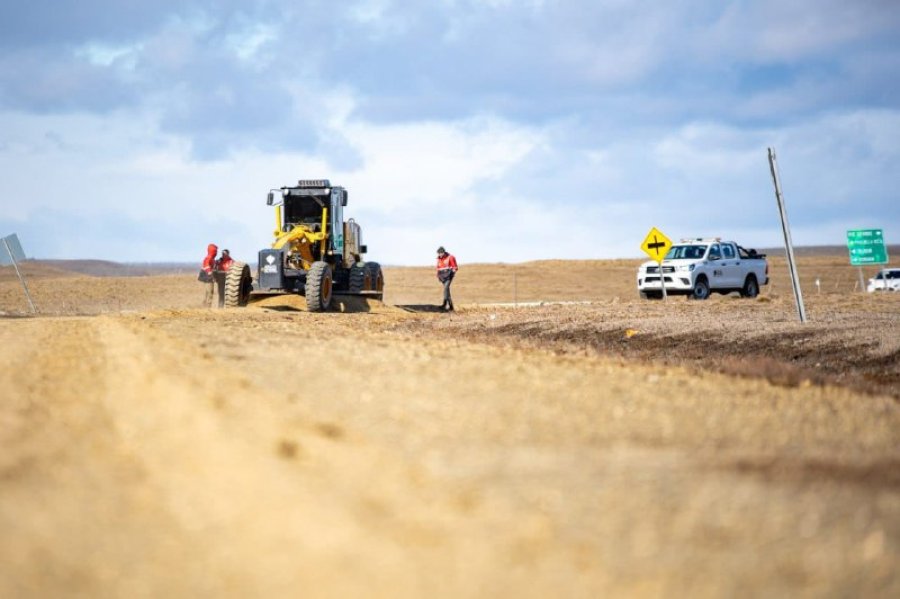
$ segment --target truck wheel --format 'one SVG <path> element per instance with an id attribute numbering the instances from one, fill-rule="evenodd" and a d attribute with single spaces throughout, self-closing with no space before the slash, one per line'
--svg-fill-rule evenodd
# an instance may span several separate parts
<path id="1" fill-rule="evenodd" d="M 307 309 L 311 312 L 318 312 L 327 310 L 330 306 L 332 299 L 333 275 L 330 267 L 326 262 L 318 261 L 313 263 L 307 274 L 305 293 L 307 305 Z"/>
<path id="2" fill-rule="evenodd" d="M 741 296 L 747 298 L 754 298 L 758 296 L 759 292 L 759 286 L 756 277 L 753 275 L 749 275 L 746 279 L 741 292 Z"/>
<path id="3" fill-rule="evenodd" d="M 710 292 L 709 284 L 705 276 L 701 276 L 696 280 L 691 298 L 698 300 L 704 300 L 708 299 Z"/>
<path id="4" fill-rule="evenodd" d="M 225 275 L 225 299 L 224 304 L 226 308 L 244 307 L 248 303 L 252 286 L 252 278 L 249 266 L 242 262 L 234 261 Z"/>

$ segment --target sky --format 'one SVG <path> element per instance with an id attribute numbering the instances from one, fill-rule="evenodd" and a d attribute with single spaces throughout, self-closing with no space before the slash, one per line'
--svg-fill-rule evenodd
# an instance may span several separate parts
<path id="1" fill-rule="evenodd" d="M 798 245 L 844 245 L 848 228 L 883 228 L 888 243 L 900 243 L 900 3 L 895 0 L 429 0 L 177 0 L 33 0 L 29 3 L 0 0 L 0 236 L 17 233 L 29 257 L 155 262 L 200 261 L 211 241 L 250 262 L 273 241 L 274 213 L 265 203 L 267 191 L 305 179 L 326 178 L 350 191 L 345 215 L 361 223 L 369 259 L 392 265 L 431 264 L 439 244 L 465 262 L 520 262 L 538 259 L 590 259 L 641 256 L 640 244 L 652 226 L 672 237 L 722 236 L 748 247 L 774 247 L 784 244 L 766 150 L 775 148 L 794 242 Z"/>

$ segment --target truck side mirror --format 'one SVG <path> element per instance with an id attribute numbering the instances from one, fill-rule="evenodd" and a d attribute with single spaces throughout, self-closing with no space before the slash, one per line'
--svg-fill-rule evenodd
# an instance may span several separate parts
<path id="1" fill-rule="evenodd" d="M 348 203 L 348 191 L 343 189 L 342 194 L 342 206 L 346 207 Z"/>
<path id="2" fill-rule="evenodd" d="M 274 196 L 273 192 L 269 191 L 267 195 L 267 205 L 271 206 L 274 202 Z"/>

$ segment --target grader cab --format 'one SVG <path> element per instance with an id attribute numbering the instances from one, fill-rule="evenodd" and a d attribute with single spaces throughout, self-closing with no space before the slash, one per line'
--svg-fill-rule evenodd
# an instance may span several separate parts
<path id="1" fill-rule="evenodd" d="M 329 309 L 334 294 L 362 295 L 382 299 L 384 282 L 380 264 L 362 260 L 367 248 L 362 243 L 361 227 L 352 219 L 343 221 L 343 210 L 348 200 L 347 190 L 323 180 L 300 180 L 297 185 L 270 190 L 266 203 L 275 208 L 276 223 L 272 247 L 259 251 L 257 289 L 249 293 L 243 304 L 252 296 L 298 293 L 305 296 L 309 311 L 323 311 Z"/>

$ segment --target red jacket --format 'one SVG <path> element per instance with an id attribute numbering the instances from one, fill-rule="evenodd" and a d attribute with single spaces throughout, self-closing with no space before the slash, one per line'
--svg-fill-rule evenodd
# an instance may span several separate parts
<path id="1" fill-rule="evenodd" d="M 227 272 L 233 263 L 234 261 L 229 255 L 228 257 L 224 257 L 216 262 L 216 266 L 219 271 Z"/>
<path id="2" fill-rule="evenodd" d="M 457 272 L 458 268 L 457 262 L 454 256 L 446 252 L 443 257 L 438 257 L 436 267 L 438 279 L 443 280 Z"/>
<path id="3" fill-rule="evenodd" d="M 202 263 L 202 270 L 211 275 L 215 267 L 215 257 L 217 253 L 218 249 L 215 244 L 208 244 L 208 252 Z"/>

